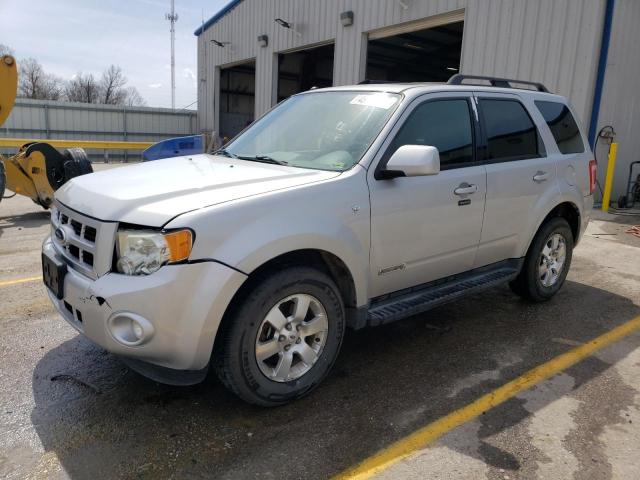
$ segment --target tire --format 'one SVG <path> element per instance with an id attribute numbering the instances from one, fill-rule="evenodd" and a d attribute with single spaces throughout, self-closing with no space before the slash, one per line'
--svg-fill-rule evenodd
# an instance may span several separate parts
<path id="1" fill-rule="evenodd" d="M 621 195 L 623 196 L 620 196 L 617 202 L 618 208 L 625 209 L 623 208 L 627 208 L 627 199 L 626 195 Z"/>
<path id="2" fill-rule="evenodd" d="M 85 151 L 81 148 L 69 148 L 62 153 L 65 160 L 64 166 L 65 174 L 65 182 L 75 177 L 91 173 L 93 173 L 93 169 Z"/>
<path id="3" fill-rule="evenodd" d="M 551 299 L 561 288 L 566 278 L 571 264 L 574 240 L 570 226 L 564 218 L 556 217 L 549 220 L 541 226 L 533 240 L 525 258 L 524 264 L 520 273 L 510 284 L 512 291 L 528 300 L 535 302 L 542 302 Z M 564 241 L 564 259 L 559 269 L 557 261 L 561 254 L 557 253 L 556 264 L 551 257 L 546 257 L 555 268 L 557 275 L 553 274 L 554 268 L 543 268 L 543 249 L 548 252 L 549 248 L 553 253 L 553 239 L 558 239 L 560 244 Z M 558 252 L 563 251 L 560 246 Z M 542 271 L 546 271 L 543 277 Z"/>
<path id="4" fill-rule="evenodd" d="M 0 202 L 3 199 L 5 191 L 6 183 L 5 168 L 4 164 L 1 159 L 0 162 Z"/>
<path id="5" fill-rule="evenodd" d="M 315 269 L 304 267 L 292 267 L 256 277 L 243 289 L 245 293 L 225 318 L 213 355 L 213 364 L 217 374 L 226 387 L 246 402 L 262 406 L 275 406 L 282 405 L 302 397 L 312 391 L 326 376 L 337 358 L 345 330 L 345 311 L 337 286 L 327 275 Z M 304 311 L 305 299 L 310 302 L 305 319 L 301 322 L 293 314 L 297 305 Z M 315 359 L 305 364 L 299 352 L 304 352 L 308 359 L 311 349 L 318 349 Z M 285 355 L 292 360 L 289 375 L 285 375 L 286 369 Z M 326 333 L 306 334 L 324 327 L 326 323 Z M 260 360 L 258 349 L 264 353 Z M 291 328 L 287 331 L 286 324 L 287 320 Z M 275 328 L 276 323 L 282 326 L 279 330 Z M 277 352 L 270 357 L 266 356 L 273 351 Z M 301 326 L 299 330 L 295 328 L 296 323 Z M 327 322 L 322 320 L 323 311 Z"/>

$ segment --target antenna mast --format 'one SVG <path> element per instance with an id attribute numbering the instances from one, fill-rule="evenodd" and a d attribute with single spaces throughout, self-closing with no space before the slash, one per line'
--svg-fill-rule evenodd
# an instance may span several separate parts
<path id="1" fill-rule="evenodd" d="M 166 14 L 165 18 L 170 21 L 171 45 L 171 101 L 172 109 L 175 110 L 175 23 L 178 19 L 178 15 L 175 11 L 175 0 L 171 0 L 171 12 Z"/>

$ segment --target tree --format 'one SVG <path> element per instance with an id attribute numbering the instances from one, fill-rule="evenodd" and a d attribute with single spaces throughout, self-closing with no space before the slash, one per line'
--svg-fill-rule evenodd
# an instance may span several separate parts
<path id="1" fill-rule="evenodd" d="M 111 65 L 108 69 L 103 72 L 102 75 L 99 86 L 99 103 L 106 104 L 114 104 L 112 105 L 124 104 L 127 99 L 127 90 L 123 87 L 127 84 L 127 80 L 119 66 Z"/>
<path id="2" fill-rule="evenodd" d="M 127 106 L 146 106 L 146 102 L 144 99 L 135 87 L 132 86 L 125 89 L 126 95 L 124 104 Z"/>
<path id="3" fill-rule="evenodd" d="M 51 74 L 46 73 L 41 65 L 32 57 L 18 62 L 19 70 L 19 96 L 34 99 L 58 100 L 64 97 L 67 101 L 85 103 L 136 106 L 144 106 L 146 102 L 135 87 L 126 87 L 127 79 L 119 66 L 112 65 L 104 71 L 98 81 L 91 73 L 87 74 L 80 72 L 66 82 Z M 0 44 L 0 55 L 11 50 L 4 45 Z"/>
<path id="4" fill-rule="evenodd" d="M 0 44 L 0 57 L 4 56 L 5 55 L 14 55 L 12 49 L 6 45 L 2 44 Z"/>
<path id="5" fill-rule="evenodd" d="M 90 103 L 99 103 L 99 86 L 92 74 L 88 74 L 86 75 L 80 72 L 67 82 L 65 89 L 65 94 L 67 101 L 73 102 Z"/>
<path id="6" fill-rule="evenodd" d="M 60 98 L 62 94 L 62 82 L 58 77 L 46 73 L 38 62 L 32 58 L 28 58 L 18 62 L 19 71 L 18 80 L 18 96 L 34 99 L 56 100 Z"/>

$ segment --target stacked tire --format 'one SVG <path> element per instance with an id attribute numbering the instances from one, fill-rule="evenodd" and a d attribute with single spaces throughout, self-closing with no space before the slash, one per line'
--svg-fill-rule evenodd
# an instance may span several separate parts
<path id="1" fill-rule="evenodd" d="M 62 153 L 65 160 L 64 164 L 65 182 L 77 176 L 93 173 L 93 169 L 91 163 L 88 159 L 86 152 L 81 148 L 69 148 Z"/>
<path id="2" fill-rule="evenodd" d="M 6 179 L 4 163 L 0 161 L 0 202 L 4 196 L 5 189 L 6 183 Z"/>

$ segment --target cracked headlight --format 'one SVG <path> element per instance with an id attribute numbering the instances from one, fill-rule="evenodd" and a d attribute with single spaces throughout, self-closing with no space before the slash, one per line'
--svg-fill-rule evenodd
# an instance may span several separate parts
<path id="1" fill-rule="evenodd" d="M 156 271 L 164 264 L 178 262 L 188 259 L 192 246 L 192 232 L 188 230 L 165 232 L 138 230 L 122 230 L 118 232 L 117 249 L 117 271 L 127 275 L 148 275 Z"/>

